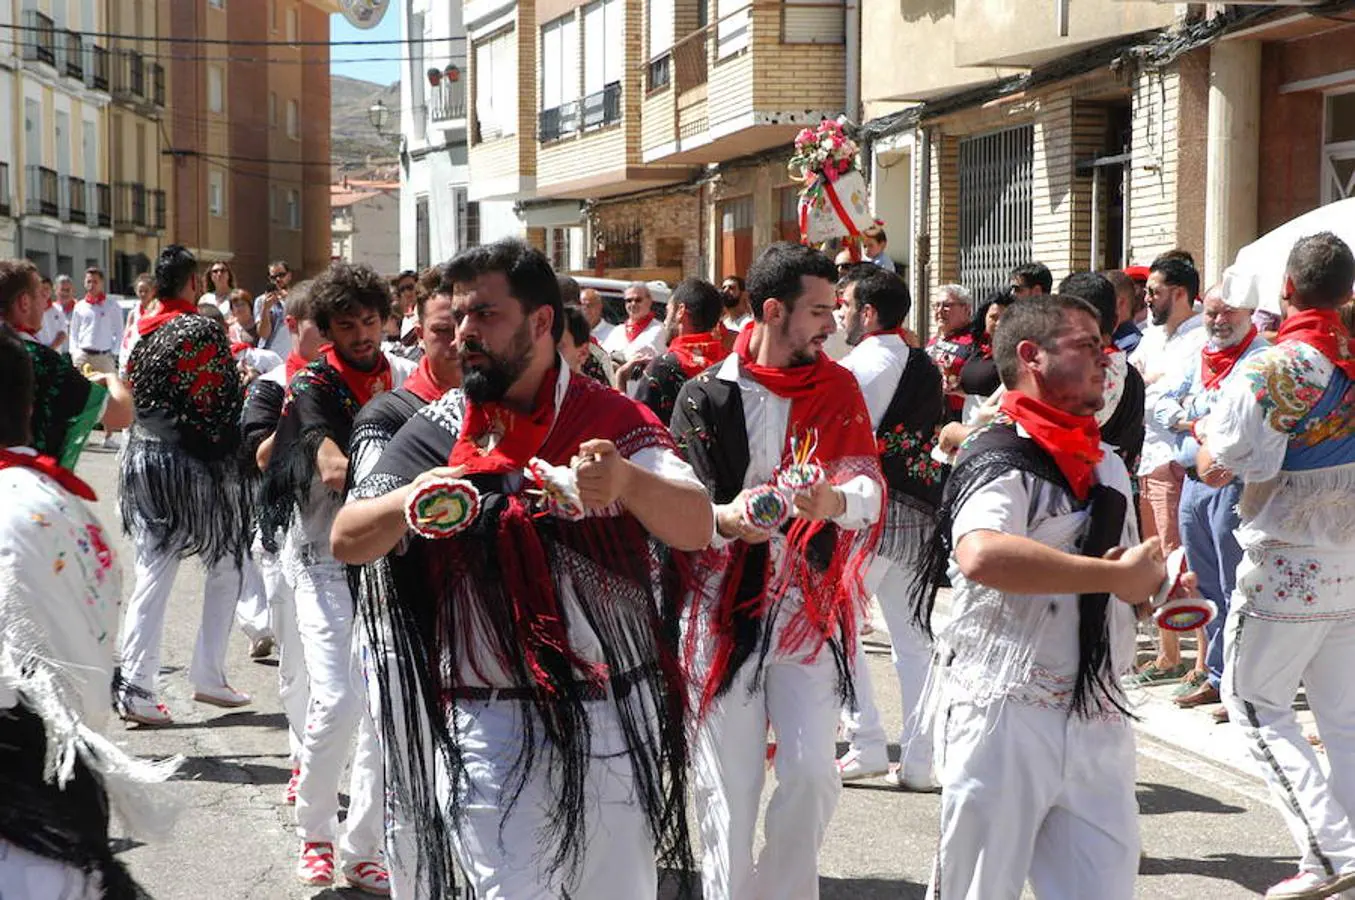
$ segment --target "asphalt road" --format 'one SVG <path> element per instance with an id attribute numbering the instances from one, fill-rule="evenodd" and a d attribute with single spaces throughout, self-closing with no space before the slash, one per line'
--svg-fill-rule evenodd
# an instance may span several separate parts
<path id="1" fill-rule="evenodd" d="M 120 856 L 155 900 L 289 900 L 364 896 L 349 890 L 318 890 L 295 883 L 292 870 L 298 845 L 291 831 L 291 809 L 280 802 L 289 773 L 284 720 L 276 696 L 276 661 L 250 662 L 244 636 L 234 635 L 229 666 L 233 685 L 254 695 L 256 703 L 242 710 L 225 711 L 192 703 L 186 672 L 199 619 L 203 570 L 194 562 L 181 567 L 165 635 L 162 697 L 177 719 L 172 727 L 154 730 L 113 725 L 114 739 L 136 753 L 156 757 L 178 753 L 188 757 L 177 786 L 185 805 L 171 841 L 150 845 L 120 839 Z M 1138 887 L 1138 897 L 1219 899 L 1255 896 L 1293 872 L 1296 853 L 1278 814 L 1270 807 L 1260 782 L 1157 742 L 1141 738 L 1137 774 L 1144 852 Z M 820 859 L 823 900 L 922 898 L 937 837 L 938 796 L 902 794 L 874 781 L 845 789 Z M 99 515 L 106 525 L 116 528 L 115 455 L 90 450 L 78 468 L 99 494 Z M 899 731 L 897 691 L 882 633 L 867 639 L 873 673 L 890 734 Z M 130 547 L 119 544 L 127 594 L 132 588 Z"/>

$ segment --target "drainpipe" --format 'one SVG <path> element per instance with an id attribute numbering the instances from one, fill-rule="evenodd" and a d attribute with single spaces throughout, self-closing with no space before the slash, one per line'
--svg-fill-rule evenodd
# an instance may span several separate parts
<path id="1" fill-rule="evenodd" d="M 860 12 L 856 0 L 848 0 L 845 6 L 845 110 L 848 120 L 859 123 L 861 119 L 860 96 Z"/>
<path id="2" fill-rule="evenodd" d="M 919 125 L 917 129 L 919 151 L 916 155 L 919 159 L 920 175 L 918 179 L 917 218 L 918 225 L 914 235 L 913 268 L 915 277 L 914 297 L 919 298 L 919 302 L 914 303 L 915 330 L 923 339 L 928 336 L 929 318 L 924 311 L 929 309 L 930 299 L 928 289 L 933 244 L 930 225 L 931 129 Z"/>

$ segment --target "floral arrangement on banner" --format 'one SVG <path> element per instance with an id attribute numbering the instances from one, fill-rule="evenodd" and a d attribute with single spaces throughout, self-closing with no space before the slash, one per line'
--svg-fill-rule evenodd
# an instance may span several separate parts
<path id="1" fill-rule="evenodd" d="M 793 155 L 787 164 L 791 177 L 805 184 L 800 193 L 798 214 L 801 239 L 804 243 L 817 244 L 839 238 L 850 238 L 849 246 L 856 254 L 859 244 L 859 235 L 873 220 L 867 208 L 867 193 L 864 178 L 856 166 L 858 147 L 848 135 L 841 121 L 825 119 L 814 128 L 804 128 L 796 136 Z"/>

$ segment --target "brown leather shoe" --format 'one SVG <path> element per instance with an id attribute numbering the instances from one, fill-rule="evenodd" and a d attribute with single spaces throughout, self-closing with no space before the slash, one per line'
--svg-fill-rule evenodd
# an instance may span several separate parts
<path id="1" fill-rule="evenodd" d="M 1196 707 L 1220 702 L 1220 695 L 1218 690 L 1206 683 L 1195 690 L 1182 696 L 1175 698 L 1176 705 L 1183 709 Z"/>
<path id="2" fill-rule="evenodd" d="M 1229 713 L 1226 707 L 1221 706 L 1212 712 L 1211 716 L 1214 722 L 1218 724 L 1224 724 L 1230 721 Z"/>

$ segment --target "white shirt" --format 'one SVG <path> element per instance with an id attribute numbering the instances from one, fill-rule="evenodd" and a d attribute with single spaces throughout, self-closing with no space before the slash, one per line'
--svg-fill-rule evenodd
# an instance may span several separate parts
<path id="1" fill-rule="evenodd" d="M 245 349 L 236 357 L 237 361 L 244 360 L 245 364 L 262 375 L 270 372 L 282 366 L 284 361 L 282 357 L 272 351 L 250 347 Z"/>
<path id="2" fill-rule="evenodd" d="M 736 334 L 740 333 L 746 326 L 754 321 L 753 314 L 750 312 L 735 318 L 728 316 L 722 316 L 722 323 L 726 329 Z"/>
<path id="3" fill-rule="evenodd" d="M 225 317 L 229 318 L 231 314 L 231 306 L 229 298 L 229 294 L 220 294 L 210 291 L 203 294 L 199 299 L 198 303 L 210 302 L 216 305 Z"/>
<path id="4" fill-rule="evenodd" d="M 50 347 L 56 340 L 60 336 L 68 331 L 68 320 L 66 315 L 59 304 L 53 303 L 44 313 L 42 325 L 36 336 L 39 342 Z M 69 342 L 62 347 L 62 352 L 68 353 L 69 348 Z"/>
<path id="5" fill-rule="evenodd" d="M 1149 328 L 1129 361 L 1141 371 L 1145 384 L 1145 439 L 1138 470 L 1138 475 L 1147 475 L 1173 461 L 1176 451 L 1176 435 L 1156 420 L 1153 414 L 1156 403 L 1171 385 L 1172 379 L 1169 375 L 1187 358 L 1198 360 L 1200 352 L 1207 337 L 1201 315 L 1197 314 L 1181 323 L 1174 333 L 1168 336 L 1165 327 Z"/>
<path id="6" fill-rule="evenodd" d="M 258 346 L 263 349 L 271 350 L 285 359 L 292 349 L 292 338 L 285 321 L 285 303 L 281 299 L 274 303 L 275 316 L 273 322 L 273 330 L 268 338 L 261 338 Z M 267 295 L 259 295 L 254 301 L 254 315 L 256 323 L 261 323 L 263 319 L 264 301 Z"/>
<path id="7" fill-rule="evenodd" d="M 117 354 L 121 344 L 123 321 L 121 309 L 115 300 L 107 297 L 102 304 L 94 305 L 83 299 L 76 303 L 70 318 L 70 339 L 72 352 L 89 351 Z"/>
<path id="8" fill-rule="evenodd" d="M 634 340 L 628 340 L 625 325 L 614 326 L 612 330 L 602 342 L 604 350 L 613 354 L 621 353 L 627 361 L 633 360 L 644 348 L 652 349 L 655 356 L 661 355 L 666 349 L 666 343 L 664 339 L 664 322 L 656 317 L 640 332 Z"/>
<path id="9" fill-rule="evenodd" d="M 598 341 L 599 344 L 605 344 L 608 338 L 618 327 L 610 323 L 603 319 L 591 329 L 591 337 Z"/>
<path id="10" fill-rule="evenodd" d="M 871 419 L 872 430 L 878 430 L 882 419 L 896 392 L 909 358 L 910 349 L 900 336 L 892 333 L 865 337 L 841 362 L 856 378 L 861 387 Z"/>

